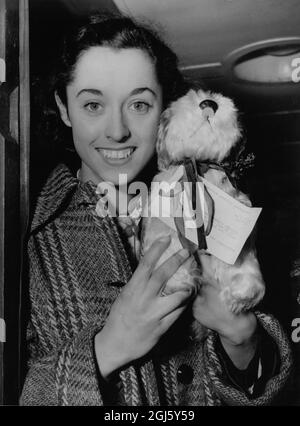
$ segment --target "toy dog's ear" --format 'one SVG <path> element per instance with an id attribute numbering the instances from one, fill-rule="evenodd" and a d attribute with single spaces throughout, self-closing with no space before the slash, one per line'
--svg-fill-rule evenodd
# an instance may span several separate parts
<path id="1" fill-rule="evenodd" d="M 166 140 L 169 128 L 169 124 L 173 114 L 171 108 L 168 108 L 161 114 L 156 146 L 158 161 L 158 167 L 160 171 L 165 170 L 169 165 L 171 160 L 168 152 L 166 146 Z"/>

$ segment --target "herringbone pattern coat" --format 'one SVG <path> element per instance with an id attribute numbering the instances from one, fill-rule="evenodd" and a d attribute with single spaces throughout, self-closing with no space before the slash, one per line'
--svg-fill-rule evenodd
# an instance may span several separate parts
<path id="1" fill-rule="evenodd" d="M 95 197 L 93 184 L 79 183 L 66 166 L 61 165 L 53 172 L 38 199 L 29 242 L 31 318 L 28 327 L 29 369 L 20 401 L 24 405 L 103 405 L 102 388 L 98 381 L 93 345 L 94 337 L 104 324 L 111 305 L 131 276 L 132 270 L 115 219 L 111 218 L 99 218 L 95 213 Z M 260 322 L 278 344 L 281 362 L 280 373 L 268 382 L 264 394 L 254 399 L 249 399 L 242 391 L 229 386 L 214 348 L 216 336 L 213 332 L 201 342 L 190 339 L 187 332 L 184 336 L 172 332 L 152 355 L 142 359 L 134 365 L 126 366 L 120 373 L 120 387 L 119 404 L 130 405 L 216 405 L 220 404 L 241 405 L 257 405 L 270 404 L 285 384 L 291 370 L 291 355 L 287 340 L 278 322 L 273 318 L 264 314 L 257 314 Z M 192 379 L 186 384 L 178 382 L 177 371 L 182 364 L 188 365 L 193 373 Z"/>

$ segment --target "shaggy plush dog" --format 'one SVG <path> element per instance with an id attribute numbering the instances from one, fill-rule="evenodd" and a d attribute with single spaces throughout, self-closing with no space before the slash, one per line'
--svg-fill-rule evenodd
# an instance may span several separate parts
<path id="1" fill-rule="evenodd" d="M 220 164 L 238 142 L 241 136 L 241 132 L 238 124 L 236 108 L 231 100 L 219 94 L 190 90 L 186 95 L 174 102 L 170 106 L 162 115 L 158 133 L 157 149 L 159 173 L 153 180 L 159 182 L 170 181 L 179 165 L 190 159 L 197 164 L 205 162 L 203 177 L 240 202 L 250 207 L 251 203 L 248 197 L 232 185 L 231 181 Z M 191 285 L 195 292 L 199 291 L 206 277 L 212 275 L 219 284 L 221 297 L 233 313 L 237 313 L 248 310 L 257 304 L 264 296 L 265 286 L 257 259 L 252 234 L 245 245 L 234 265 L 227 264 L 204 250 L 194 251 L 195 262 L 182 265 L 165 286 L 162 294 L 165 295 Z M 142 243 L 142 253 L 146 251 L 155 240 L 166 235 L 171 235 L 171 243 L 160 259 L 157 266 L 161 264 L 174 253 L 182 247 L 182 242 L 177 231 L 168 226 L 158 217 L 151 217 L 151 201 L 148 205 L 148 216 L 143 220 Z M 205 229 L 209 227 L 208 222 L 213 219 L 212 211 L 207 207 L 207 215 L 211 216 L 206 220 Z M 206 205 L 210 202 L 208 197 Z"/>

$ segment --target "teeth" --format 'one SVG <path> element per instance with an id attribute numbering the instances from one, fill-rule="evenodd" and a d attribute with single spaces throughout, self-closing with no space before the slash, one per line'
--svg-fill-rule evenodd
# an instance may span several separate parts
<path id="1" fill-rule="evenodd" d="M 109 150 L 101 149 L 102 152 L 104 157 L 110 159 L 125 159 L 129 157 L 133 151 L 133 148 L 127 148 L 129 149 L 121 150 Z"/>

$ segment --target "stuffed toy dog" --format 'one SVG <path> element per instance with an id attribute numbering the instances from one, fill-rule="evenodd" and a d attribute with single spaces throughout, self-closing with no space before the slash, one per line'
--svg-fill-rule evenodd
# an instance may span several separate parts
<path id="1" fill-rule="evenodd" d="M 235 199 L 251 208 L 250 199 L 234 186 L 221 163 L 238 143 L 241 137 L 241 131 L 238 124 L 236 108 L 231 100 L 219 94 L 209 93 L 199 90 L 190 90 L 186 95 L 171 104 L 162 115 L 158 133 L 157 148 L 159 172 L 154 178 L 154 182 L 170 182 L 177 172 L 178 168 L 184 166 L 187 180 L 197 181 L 202 176 Z M 142 254 L 146 251 L 156 239 L 167 235 L 171 235 L 171 242 L 168 248 L 158 262 L 157 267 L 183 246 L 188 248 L 194 255 L 195 261 L 183 264 L 166 284 L 161 295 L 166 295 L 190 285 L 197 294 L 201 289 L 201 285 L 205 283 L 206 277 L 213 276 L 220 286 L 220 296 L 234 314 L 251 309 L 264 297 L 265 287 L 256 254 L 252 234 L 248 239 L 234 265 L 228 264 L 207 252 L 205 242 L 196 246 L 188 241 L 180 232 L 180 219 L 176 230 L 169 226 L 159 217 L 151 217 L 151 200 L 147 207 L 148 213 L 143 220 L 142 239 Z M 204 187 L 204 208 L 203 223 L 197 226 L 205 237 L 213 223 L 213 201 Z M 174 193 L 162 195 L 174 197 Z"/>

